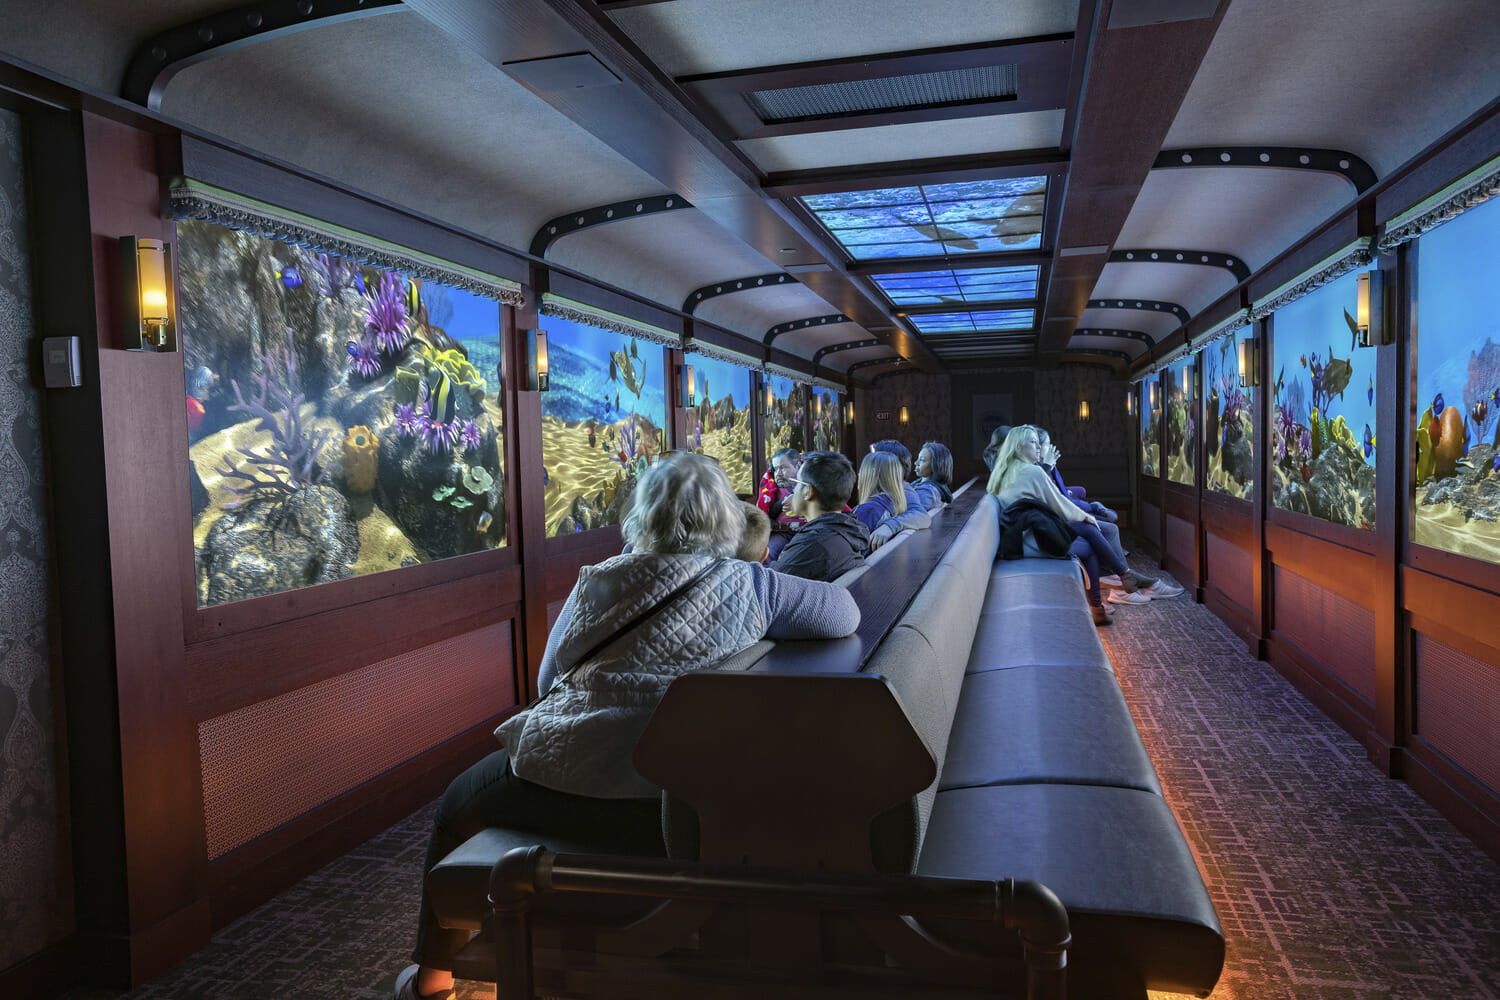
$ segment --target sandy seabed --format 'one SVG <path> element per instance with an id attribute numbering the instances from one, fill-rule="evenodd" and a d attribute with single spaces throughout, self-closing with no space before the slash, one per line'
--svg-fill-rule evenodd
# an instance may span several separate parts
<path id="1" fill-rule="evenodd" d="M 1240 483 L 1224 471 L 1222 464 L 1222 451 L 1210 456 L 1207 465 L 1206 486 L 1213 491 L 1235 497 L 1246 498 L 1250 496 L 1252 491 L 1252 483 Z"/>
<path id="2" fill-rule="evenodd" d="M 1428 504 L 1417 503 L 1415 510 L 1414 541 L 1419 544 L 1494 563 L 1500 563 L 1500 523 L 1470 519 L 1450 503 Z"/>
<path id="3" fill-rule="evenodd" d="M 751 458 L 748 417 L 736 417 L 734 428 L 727 430 L 718 427 L 703 434 L 701 453 L 718 461 L 728 476 L 735 492 L 743 496 L 751 495 L 753 491 L 750 458 Z"/>

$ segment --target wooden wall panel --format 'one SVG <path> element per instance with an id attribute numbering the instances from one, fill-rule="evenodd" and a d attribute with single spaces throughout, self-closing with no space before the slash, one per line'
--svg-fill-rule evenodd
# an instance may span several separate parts
<path id="1" fill-rule="evenodd" d="M 1420 631 L 1414 634 L 1414 670 L 1416 685 L 1414 733 L 1490 790 L 1500 790 L 1500 654 L 1484 660 Z"/>
<path id="2" fill-rule="evenodd" d="M 1205 535 L 1209 583 L 1218 589 L 1221 595 L 1238 606 L 1244 615 L 1250 615 L 1256 598 L 1253 589 L 1253 553 L 1211 531 Z"/>
<path id="3" fill-rule="evenodd" d="M 1140 501 L 1141 521 L 1139 528 L 1141 535 L 1148 541 L 1159 548 L 1161 544 L 1160 531 L 1160 508 L 1147 500 Z"/>
<path id="4" fill-rule="evenodd" d="M 1301 653 L 1311 665 L 1323 671 L 1355 693 L 1372 711 L 1375 698 L 1373 614 L 1370 610 L 1278 564 L 1273 575 L 1273 623 L 1276 640 L 1288 643 Z"/>

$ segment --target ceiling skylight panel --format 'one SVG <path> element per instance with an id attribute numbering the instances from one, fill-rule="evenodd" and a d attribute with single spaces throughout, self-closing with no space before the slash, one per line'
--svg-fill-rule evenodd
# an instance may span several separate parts
<path id="1" fill-rule="evenodd" d="M 873 280 L 892 303 L 897 306 L 940 304 L 946 302 L 988 302 L 1012 299 L 1032 299 L 1036 297 L 1039 274 L 1037 265 L 958 269 L 871 276 Z"/>

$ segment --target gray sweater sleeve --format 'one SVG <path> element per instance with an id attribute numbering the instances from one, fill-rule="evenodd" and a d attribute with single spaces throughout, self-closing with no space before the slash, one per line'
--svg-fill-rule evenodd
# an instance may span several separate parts
<path id="1" fill-rule="evenodd" d="M 556 677 L 556 651 L 560 638 L 570 624 L 575 604 L 575 597 L 577 589 L 575 585 L 565 602 L 550 631 L 538 672 L 538 696 L 544 695 L 551 689 Z"/>
<path id="2" fill-rule="evenodd" d="M 846 587 L 781 574 L 752 563 L 750 567 L 767 626 L 766 639 L 806 639 L 842 637 L 853 633 L 860 623 L 860 610 Z"/>
<path id="3" fill-rule="evenodd" d="M 908 529 L 921 530 L 930 528 L 931 520 L 931 515 L 927 510 L 914 506 L 909 508 L 905 513 L 891 516 L 883 521 L 880 527 L 891 524 L 896 532 Z"/>

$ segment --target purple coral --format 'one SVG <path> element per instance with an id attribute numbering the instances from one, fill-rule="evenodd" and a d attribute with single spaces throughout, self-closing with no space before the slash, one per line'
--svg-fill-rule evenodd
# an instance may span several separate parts
<path id="1" fill-rule="evenodd" d="M 1311 433 L 1309 428 L 1301 428 L 1300 435 L 1298 440 L 1300 452 L 1305 455 L 1310 455 L 1312 451 L 1312 440 Z"/>
<path id="2" fill-rule="evenodd" d="M 443 453 L 449 450 L 452 442 L 448 425 L 428 417 L 423 417 L 420 427 L 420 435 L 425 446 L 433 453 Z"/>
<path id="3" fill-rule="evenodd" d="M 636 417 L 633 408 L 627 419 L 622 423 L 619 436 L 622 451 L 627 460 L 634 458 L 637 453 Z"/>
<path id="4" fill-rule="evenodd" d="M 366 317 L 366 337 L 373 336 L 375 342 L 383 352 L 394 354 L 404 348 L 409 340 L 406 324 L 407 314 L 404 282 L 395 274 L 387 272 L 382 275 L 379 287 L 373 294 L 367 294 Z"/>
<path id="5" fill-rule="evenodd" d="M 314 471 L 317 459 L 328 440 L 328 433 L 309 434 L 302 421 L 301 409 L 305 402 L 304 393 L 293 394 L 292 387 L 297 380 L 295 358 L 289 348 L 283 353 L 271 352 L 267 373 L 255 376 L 254 395 L 247 402 L 237 381 L 230 379 L 236 401 L 226 409 L 245 413 L 257 418 L 256 431 L 270 431 L 273 440 L 264 455 L 242 446 L 236 450 L 246 461 L 243 466 L 235 467 L 236 456 L 228 453 L 223 456 L 224 467 L 215 470 L 226 479 L 242 479 L 244 486 L 225 485 L 238 499 L 225 507 L 233 509 L 252 497 L 263 495 L 285 497 L 307 486 L 321 482 L 325 470 Z"/>
<path id="6" fill-rule="evenodd" d="M 347 348 L 354 370 L 364 378 L 371 378 L 381 370 L 379 349 L 367 333 L 357 340 L 348 342 Z"/>
<path id="7" fill-rule="evenodd" d="M 395 419 L 395 424 L 398 430 L 402 435 L 410 437 L 418 434 L 422 420 L 417 413 L 414 404 L 400 404 L 397 408 Z"/>
<path id="8" fill-rule="evenodd" d="M 476 421 L 468 420 L 462 426 L 462 437 L 466 448 L 476 450 L 482 445 L 482 432 Z"/>

